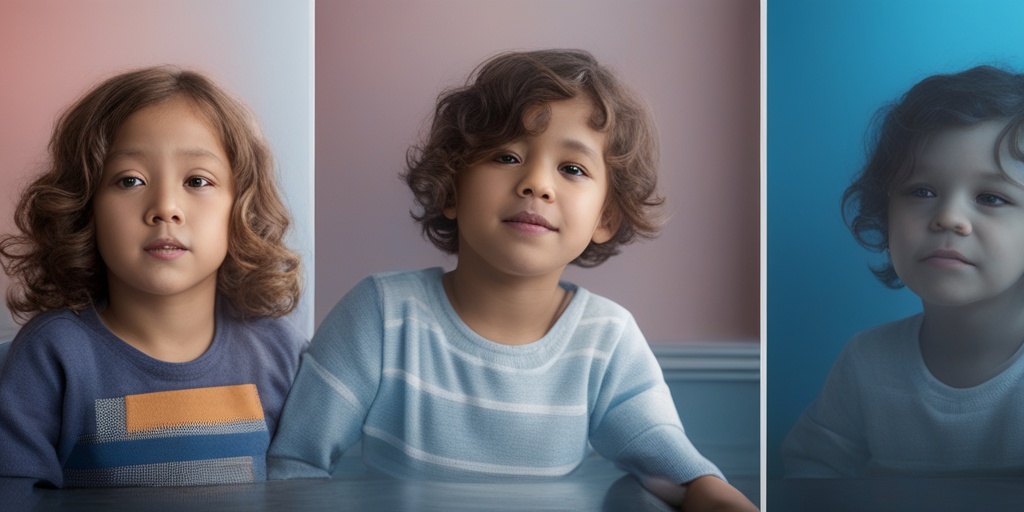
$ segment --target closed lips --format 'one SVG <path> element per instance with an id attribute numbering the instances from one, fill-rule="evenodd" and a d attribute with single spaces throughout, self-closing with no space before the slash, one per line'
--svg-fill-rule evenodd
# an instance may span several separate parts
<path id="1" fill-rule="evenodd" d="M 558 229 L 553 226 L 542 216 L 527 212 L 521 212 L 505 220 L 504 222 L 528 224 L 540 226 L 553 231 L 558 231 Z"/>

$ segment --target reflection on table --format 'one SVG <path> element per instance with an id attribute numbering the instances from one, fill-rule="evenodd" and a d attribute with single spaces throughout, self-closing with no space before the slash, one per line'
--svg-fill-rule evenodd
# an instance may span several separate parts
<path id="1" fill-rule="evenodd" d="M 550 510 L 663 511 L 672 509 L 641 487 L 636 479 L 614 466 L 610 461 L 595 456 L 586 460 L 576 471 L 562 478 L 529 483 L 458 483 L 396 480 L 367 470 L 356 457 L 344 457 L 333 479 L 278 481 L 246 485 L 196 487 L 68 489 L 60 490 L 32 490 L 29 499 L 35 510 L 116 511 L 120 510 L 251 511 L 328 510 L 410 510 L 433 511 L 486 510 Z M 757 504 L 760 483 L 756 476 L 732 478 L 731 482 Z"/>
<path id="2" fill-rule="evenodd" d="M 868 479 L 784 479 L 767 481 L 766 505 L 771 512 L 906 512 L 927 511 L 932 512 L 955 511 L 1011 511 L 1024 510 L 1024 479 L 1008 478 L 872 478 Z"/>

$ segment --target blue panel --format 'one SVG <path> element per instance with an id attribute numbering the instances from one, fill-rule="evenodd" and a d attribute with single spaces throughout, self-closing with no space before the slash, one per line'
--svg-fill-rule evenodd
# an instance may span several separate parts
<path id="1" fill-rule="evenodd" d="M 69 469 L 92 469 L 178 461 L 215 459 L 231 457 L 251 456 L 255 459 L 264 458 L 269 442 L 269 434 L 265 431 L 248 433 L 220 435 L 207 435 L 135 440 L 93 444 L 76 444 L 64 468 Z"/>

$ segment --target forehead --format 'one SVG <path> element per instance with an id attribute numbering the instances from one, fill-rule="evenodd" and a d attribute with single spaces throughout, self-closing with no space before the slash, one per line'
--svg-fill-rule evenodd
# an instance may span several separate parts
<path id="1" fill-rule="evenodd" d="M 913 173 L 948 170 L 951 174 L 962 175 L 966 177 L 974 175 L 998 175 L 1004 178 L 1011 178 L 1018 181 L 1024 179 L 1024 165 L 1012 156 L 1007 138 L 1001 137 L 1007 125 L 1007 119 L 995 119 L 981 122 L 970 126 L 949 128 L 936 132 L 923 146 Z"/>
<path id="2" fill-rule="evenodd" d="M 598 112 L 595 103 L 583 93 L 578 95 L 567 99 L 548 102 L 532 106 L 526 109 L 523 115 L 523 123 L 528 130 L 544 130 L 555 115 L 563 120 L 582 123 L 592 129 L 594 115 Z"/>
<path id="3" fill-rule="evenodd" d="M 536 135 L 551 132 L 586 138 L 588 143 L 598 144 L 599 149 L 603 150 L 606 137 L 606 132 L 595 128 L 595 116 L 598 110 L 589 98 L 578 96 L 573 98 L 551 102 L 529 108 L 524 114 L 523 124 L 526 129 Z"/>
<path id="4" fill-rule="evenodd" d="M 157 141 L 173 142 L 182 145 L 191 145 L 199 147 L 208 146 L 224 152 L 224 145 L 219 133 L 202 108 L 190 101 L 180 97 L 173 97 L 138 109 L 129 115 L 118 127 L 110 151 L 128 145 L 151 144 Z"/>

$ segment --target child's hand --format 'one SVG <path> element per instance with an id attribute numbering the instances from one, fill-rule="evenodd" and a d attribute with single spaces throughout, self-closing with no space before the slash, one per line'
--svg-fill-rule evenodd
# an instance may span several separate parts
<path id="1" fill-rule="evenodd" d="M 687 490 L 682 503 L 681 510 L 688 512 L 715 512 L 719 511 L 726 512 L 757 512 L 757 507 L 741 493 L 736 489 L 726 482 L 714 476 L 709 475 L 698 478 L 686 484 Z"/>

